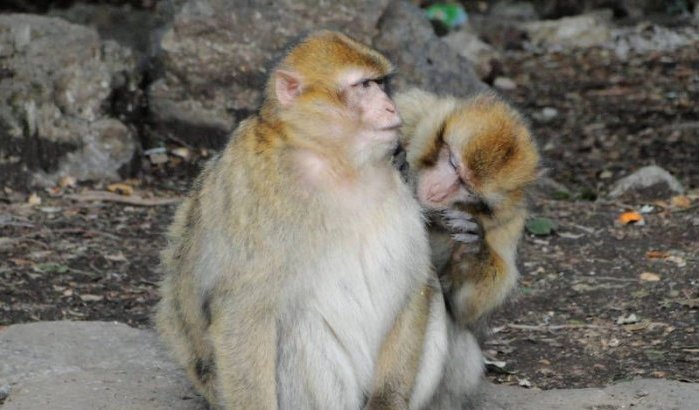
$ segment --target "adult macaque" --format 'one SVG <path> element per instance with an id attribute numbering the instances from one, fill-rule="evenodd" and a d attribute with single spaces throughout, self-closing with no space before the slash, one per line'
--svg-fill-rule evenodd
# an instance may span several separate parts
<path id="1" fill-rule="evenodd" d="M 450 314 L 461 326 L 471 327 L 505 300 L 515 285 L 519 275 L 515 262 L 517 245 L 522 233 L 527 213 L 525 192 L 539 174 L 539 154 L 525 123 L 517 112 L 493 94 L 481 94 L 465 100 L 448 97 L 441 97 L 419 90 L 411 90 L 396 96 L 396 101 L 404 119 L 403 140 L 410 169 L 408 178 L 414 186 L 419 202 L 430 211 L 430 235 L 434 264 L 439 274 Z M 468 250 L 469 244 L 479 237 L 480 232 L 483 236 L 483 245 L 475 252 Z"/>
<path id="2" fill-rule="evenodd" d="M 169 244 L 162 257 L 165 273 L 156 318 L 157 328 L 197 388 L 216 409 L 409 409 L 427 408 L 442 377 L 447 353 L 447 323 L 444 302 L 431 268 L 428 240 L 419 205 L 390 162 L 401 120 L 394 104 L 381 85 L 393 68 L 383 55 L 341 34 L 325 31 L 312 34 L 292 49 L 270 75 L 261 111 L 241 123 L 222 153 L 207 165 L 188 199 L 179 208 L 169 232 Z"/>

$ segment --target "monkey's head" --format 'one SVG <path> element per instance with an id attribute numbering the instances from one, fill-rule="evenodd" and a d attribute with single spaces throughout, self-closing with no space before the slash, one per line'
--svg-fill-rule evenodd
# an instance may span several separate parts
<path id="1" fill-rule="evenodd" d="M 292 49 L 274 70 L 268 82 L 266 98 L 263 108 L 273 116 L 277 116 L 296 136 L 302 136 L 307 142 L 330 146 L 344 146 L 350 155 L 365 156 L 369 153 L 373 156 L 377 150 L 389 152 L 397 142 L 397 134 L 401 121 L 396 106 L 385 90 L 385 80 L 393 71 L 393 66 L 382 54 L 340 33 L 328 31 L 320 31 L 308 36 Z"/>
<path id="2" fill-rule="evenodd" d="M 520 200 L 526 188 L 537 178 L 539 171 L 539 156 L 537 148 L 523 119 L 514 109 L 492 94 L 482 94 L 467 100 L 459 100 L 452 98 L 442 98 L 420 91 L 411 91 L 397 98 L 399 107 L 404 113 L 407 130 L 404 143 L 407 147 L 409 162 L 419 201 L 428 209 L 438 210 L 460 206 L 475 214 L 490 214 L 509 200 Z"/>

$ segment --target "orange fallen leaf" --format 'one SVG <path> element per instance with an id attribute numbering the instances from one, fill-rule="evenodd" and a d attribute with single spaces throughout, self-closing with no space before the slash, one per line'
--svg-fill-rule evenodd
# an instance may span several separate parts
<path id="1" fill-rule="evenodd" d="M 625 212 L 619 215 L 619 221 L 622 225 L 626 225 L 632 223 L 639 223 L 645 221 L 640 213 L 633 211 L 629 211 L 631 212 Z"/>
<path id="2" fill-rule="evenodd" d="M 641 281 L 654 282 L 660 281 L 661 277 L 657 274 L 652 272 L 642 272 L 639 277 Z"/>
<path id="3" fill-rule="evenodd" d="M 646 257 L 650 259 L 664 259 L 670 256 L 668 252 L 662 251 L 651 250 L 646 252 Z"/>
<path id="4" fill-rule="evenodd" d="M 75 177 L 69 176 L 62 176 L 58 181 L 58 186 L 61 188 L 71 187 L 75 187 L 77 185 L 77 181 Z"/>
<path id="5" fill-rule="evenodd" d="M 676 196 L 672 197 L 670 201 L 672 205 L 678 208 L 689 208 L 691 205 L 691 199 L 687 196 L 681 195 Z"/>
<path id="6" fill-rule="evenodd" d="M 116 193 L 123 196 L 131 196 L 134 192 L 134 191 L 133 187 L 123 183 L 113 183 L 106 187 L 109 192 Z"/>

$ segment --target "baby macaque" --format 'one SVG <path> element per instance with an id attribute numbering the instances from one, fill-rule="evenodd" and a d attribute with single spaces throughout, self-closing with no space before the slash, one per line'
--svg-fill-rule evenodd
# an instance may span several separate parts
<path id="1" fill-rule="evenodd" d="M 408 179 L 413 184 L 418 200 L 429 212 L 430 239 L 434 263 L 439 275 L 451 317 L 460 325 L 470 327 L 502 303 L 514 288 L 519 275 L 515 262 L 517 244 L 522 234 L 527 212 L 525 193 L 539 174 L 539 156 L 537 148 L 524 121 L 516 111 L 496 96 L 490 93 L 480 94 L 468 99 L 441 97 L 419 90 L 410 90 L 395 97 L 404 121 L 402 142 L 407 152 L 406 159 L 409 166 Z M 472 243 L 482 233 L 483 245 L 473 253 Z"/>

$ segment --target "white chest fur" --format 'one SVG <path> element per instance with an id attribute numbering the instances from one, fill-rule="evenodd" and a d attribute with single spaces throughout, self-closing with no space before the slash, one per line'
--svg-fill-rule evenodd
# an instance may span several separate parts
<path id="1" fill-rule="evenodd" d="M 357 219 L 337 228 L 338 236 L 321 245 L 319 263 L 308 261 L 308 271 L 299 273 L 303 278 L 297 297 L 288 311 L 293 317 L 281 322 L 296 324 L 293 328 L 281 329 L 283 364 L 292 368 L 280 368 L 281 390 L 280 404 L 303 405 L 311 401 L 323 408 L 324 402 L 331 403 L 344 403 L 347 408 L 358 408 L 372 381 L 378 353 L 384 338 L 413 290 L 425 282 L 430 272 L 428 243 L 418 205 L 407 190 L 400 189 L 397 195 L 393 193 L 380 201 L 372 201 L 371 208 L 357 213 Z M 298 367 L 305 368 L 303 386 L 298 380 Z M 299 390 L 307 392 L 299 397 Z"/>

